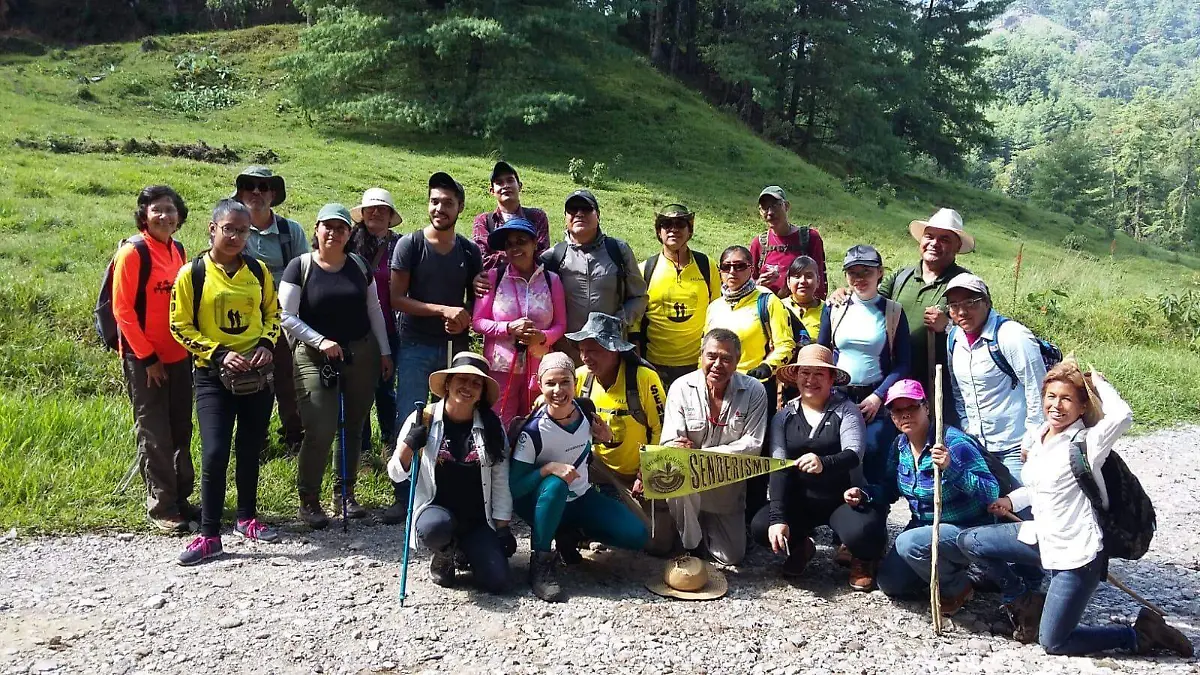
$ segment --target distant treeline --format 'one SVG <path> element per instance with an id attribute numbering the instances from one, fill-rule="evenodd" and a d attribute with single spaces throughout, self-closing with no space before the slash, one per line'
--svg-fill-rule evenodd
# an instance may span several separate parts
<path id="1" fill-rule="evenodd" d="M 31 34 L 40 41 L 56 44 L 74 44 L 125 41 L 156 34 L 167 34 L 269 23 L 299 21 L 303 18 L 289 0 L 0 0 L 0 32 Z"/>

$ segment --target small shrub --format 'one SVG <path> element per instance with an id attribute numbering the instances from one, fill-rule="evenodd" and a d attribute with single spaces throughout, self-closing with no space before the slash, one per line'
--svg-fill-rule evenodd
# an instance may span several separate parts
<path id="1" fill-rule="evenodd" d="M 1026 299 L 1028 303 L 1032 305 L 1035 310 L 1042 315 L 1051 318 L 1061 315 L 1061 304 L 1060 299 L 1069 297 L 1068 293 L 1059 289 L 1049 289 L 1044 291 L 1029 293 Z"/>
<path id="2" fill-rule="evenodd" d="M 215 52 L 186 52 L 177 58 L 175 64 L 176 73 L 171 86 L 173 93 L 169 101 L 172 107 L 183 112 L 194 113 L 231 107 L 239 103 L 238 80 L 233 69 L 221 61 Z"/>
<path id="3" fill-rule="evenodd" d="M 870 185 L 868 181 L 858 176 L 849 176 L 842 181 L 842 187 L 845 192 L 852 195 L 858 195 L 870 189 Z"/>
<path id="4" fill-rule="evenodd" d="M 744 150 L 742 146 L 738 144 L 729 144 L 726 149 L 726 157 L 729 162 L 734 163 L 740 163 L 744 156 Z"/>
<path id="5" fill-rule="evenodd" d="M 575 184 L 580 185 L 585 184 L 587 178 L 586 173 L 586 165 L 583 159 L 572 157 L 568 163 L 568 172 Z"/>
<path id="6" fill-rule="evenodd" d="M 91 91 L 89 86 L 85 85 L 80 85 L 76 91 L 76 99 L 87 102 L 94 102 L 97 100 L 95 94 Z"/>
<path id="7" fill-rule="evenodd" d="M 1194 290 L 1190 290 L 1179 295 L 1164 293 L 1158 297 L 1158 305 L 1171 328 L 1182 333 L 1190 340 L 1194 342 L 1200 339 L 1200 291 Z"/>
<path id="8" fill-rule="evenodd" d="M 1072 232 L 1064 236 L 1062 243 L 1063 247 L 1072 251 L 1081 251 L 1085 249 L 1090 242 L 1089 238 L 1085 235 Z"/>
<path id="9" fill-rule="evenodd" d="M 607 164 L 600 162 L 598 162 L 593 164 L 591 171 L 588 177 L 587 184 L 590 187 L 594 187 L 603 185 L 607 177 Z"/>
<path id="10" fill-rule="evenodd" d="M 891 202 L 896 198 L 897 194 L 895 187 L 885 181 L 880 187 L 875 190 L 876 205 L 881 209 L 886 209 Z"/>

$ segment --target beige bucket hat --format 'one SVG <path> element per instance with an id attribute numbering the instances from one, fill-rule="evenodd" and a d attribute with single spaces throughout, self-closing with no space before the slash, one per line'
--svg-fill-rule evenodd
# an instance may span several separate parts
<path id="1" fill-rule="evenodd" d="M 941 208 L 927 220 L 911 220 L 909 227 L 911 236 L 919 242 L 926 228 L 933 228 L 948 231 L 957 235 L 961 242 L 960 253 L 971 253 L 975 248 L 975 238 L 965 231 L 962 217 L 955 209 Z"/>
<path id="2" fill-rule="evenodd" d="M 660 596 L 686 600 L 710 600 L 722 597 L 728 592 L 728 583 L 723 573 L 705 561 L 686 555 L 671 560 L 661 575 L 652 577 L 645 582 L 647 589 Z"/>
<path id="3" fill-rule="evenodd" d="M 388 206 L 391 210 L 392 214 L 389 224 L 389 228 L 394 228 L 403 222 L 403 218 L 396 208 L 390 192 L 382 188 L 369 188 L 363 194 L 361 203 L 351 209 L 350 213 L 355 222 L 363 222 L 362 210 L 367 207 L 374 206 Z"/>

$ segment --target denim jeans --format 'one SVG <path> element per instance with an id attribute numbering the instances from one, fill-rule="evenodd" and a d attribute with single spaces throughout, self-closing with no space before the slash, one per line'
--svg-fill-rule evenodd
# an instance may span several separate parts
<path id="1" fill-rule="evenodd" d="M 1012 477 L 1014 489 L 1023 485 L 1021 481 L 1021 472 L 1023 465 L 1021 458 L 1021 449 L 1019 446 L 1008 450 L 991 453 L 993 457 L 999 459 L 1009 471 Z"/>
<path id="2" fill-rule="evenodd" d="M 1115 649 L 1136 650 L 1136 634 L 1134 629 L 1128 625 L 1115 624 L 1103 626 L 1079 626 L 1079 622 L 1096 588 L 1105 577 L 1107 569 L 1107 560 L 1101 555 L 1087 565 L 1073 570 L 1055 570 L 1051 572 L 1051 578 L 1039 628 L 1039 641 L 1047 654 L 1056 655 L 1084 655 Z"/>
<path id="3" fill-rule="evenodd" d="M 494 594 L 501 594 L 508 588 L 509 574 L 508 562 L 497 534 L 485 521 L 467 525 L 460 524 L 449 509 L 436 505 L 430 505 L 421 511 L 414 524 L 414 528 L 421 543 L 435 552 L 443 551 L 450 546 L 455 546 L 466 558 L 471 568 L 474 584 L 481 589 Z"/>
<path id="4" fill-rule="evenodd" d="M 380 378 L 374 394 L 374 400 L 376 411 L 376 417 L 382 445 L 386 447 L 394 446 L 397 431 L 396 420 L 397 411 L 396 384 L 396 371 L 394 367 L 391 376 L 386 380 Z M 361 448 L 364 453 L 372 450 L 372 440 L 370 416 L 364 421 Z M 394 363 L 398 356 L 400 342 L 398 334 L 389 334 L 388 339 L 391 351 L 391 355 Z"/>
<path id="5" fill-rule="evenodd" d="M 905 530 L 897 537 L 892 548 L 884 558 L 878 570 L 876 579 L 879 589 L 890 597 L 920 597 L 928 595 L 931 575 L 932 558 L 932 525 L 922 525 Z M 959 550 L 956 542 L 961 530 L 957 525 L 941 523 L 939 529 L 938 563 L 939 585 L 943 596 L 959 595 L 970 581 L 967 576 L 968 561 Z"/>
<path id="6" fill-rule="evenodd" d="M 1006 523 L 968 528 L 959 535 L 957 544 L 966 558 L 983 569 L 988 576 L 1000 586 L 1003 602 L 1007 603 L 1014 600 L 1026 591 L 1036 591 L 1040 589 L 1043 577 L 1038 548 L 1021 542 L 1017 538 L 1021 523 Z"/>
<path id="7" fill-rule="evenodd" d="M 398 338 L 398 351 L 393 354 L 395 366 L 396 396 L 396 413 L 394 425 L 397 435 L 407 419 L 413 412 L 418 402 L 426 402 L 429 397 L 428 380 L 433 372 L 446 368 L 447 362 L 447 343 L 430 344 L 403 338 Z M 406 481 L 402 483 L 393 483 L 396 502 L 406 502 L 408 498 L 409 485 Z M 455 340 L 456 350 L 462 342 L 462 349 L 466 348 L 465 336 Z"/>

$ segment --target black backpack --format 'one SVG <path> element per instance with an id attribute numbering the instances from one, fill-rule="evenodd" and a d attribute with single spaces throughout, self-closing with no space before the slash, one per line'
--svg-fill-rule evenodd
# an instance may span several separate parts
<path id="1" fill-rule="evenodd" d="M 811 255 L 809 251 L 810 245 L 810 226 L 798 227 L 800 235 L 798 245 L 787 244 L 768 246 L 769 232 L 764 232 L 757 236 L 760 252 L 760 257 L 756 264 L 756 271 L 759 276 L 762 272 L 762 267 L 765 263 L 768 252 L 782 252 L 797 253 L 801 255 Z M 781 270 L 785 277 L 787 270 Z"/>
<path id="2" fill-rule="evenodd" d="M 1016 481 L 1009 468 L 1004 464 L 1002 460 L 983 448 L 976 439 L 968 435 L 983 458 L 989 470 L 997 480 L 999 487 L 999 496 L 1006 496 L 1016 489 Z"/>
<path id="3" fill-rule="evenodd" d="M 1043 364 L 1047 371 L 1063 361 L 1063 354 L 1061 349 L 1044 338 L 1034 335 L 1034 340 L 1038 347 Z M 1015 389 L 1020 383 L 1014 369 L 999 348 L 999 342 L 998 338 L 988 344 L 988 351 L 994 363 L 1011 380 L 1011 388 Z M 957 337 L 961 329 L 953 325 L 949 325 L 947 333 L 947 348 L 948 360 L 952 357 Z M 998 334 L 1000 327 L 1010 319 L 1001 315 L 996 328 Z"/>
<path id="4" fill-rule="evenodd" d="M 193 293 L 192 302 L 192 318 L 193 324 L 199 331 L 199 322 L 198 317 L 200 309 L 203 288 L 206 276 L 206 267 L 204 259 L 207 254 L 206 251 L 192 260 L 190 272 Z M 265 280 L 262 262 L 247 254 L 243 253 L 241 257 L 243 262 L 259 282 L 260 288 L 260 307 L 265 321 L 267 312 L 265 298 Z"/>
<path id="5" fill-rule="evenodd" d="M 1115 451 L 1110 451 L 1101 467 L 1110 506 L 1104 509 L 1099 488 L 1087 458 L 1086 441 L 1078 433 L 1071 443 L 1070 465 L 1077 483 L 1090 501 L 1103 535 L 1104 552 L 1110 558 L 1137 560 L 1143 557 L 1148 550 L 1156 528 L 1156 515 L 1151 501 L 1137 478 Z"/>
<path id="6" fill-rule="evenodd" d="M 94 310 L 94 327 L 103 344 L 110 350 L 117 350 L 122 340 L 112 306 L 113 277 L 115 272 L 116 252 L 106 268 Z M 143 236 L 138 234 L 121 241 L 117 249 L 117 253 L 127 243 L 133 246 L 140 259 L 139 276 L 134 306 L 139 325 L 144 329 L 146 318 L 147 290 L 152 264 L 149 248 Z M 179 241 L 171 240 L 182 262 L 186 260 L 183 245 Z"/>
<path id="7" fill-rule="evenodd" d="M 690 251 L 701 273 L 706 289 L 711 289 L 711 272 L 709 259 L 705 254 L 692 250 Z M 648 286 L 661 256 L 660 254 L 656 254 L 647 259 L 642 270 L 644 280 Z M 639 340 L 641 344 L 642 352 L 645 353 L 647 348 L 649 321 L 648 312 L 644 312 L 642 317 Z M 709 295 L 709 302 L 716 299 Z"/>
<path id="8" fill-rule="evenodd" d="M 621 354 L 626 367 L 625 377 L 626 401 L 628 408 L 628 414 L 644 427 L 649 429 L 649 422 L 638 390 L 637 375 L 637 368 L 647 368 L 657 372 L 653 365 L 638 356 L 632 351 L 626 351 Z M 595 382 L 595 375 L 589 372 L 584 381 L 579 398 L 589 398 Z"/>

